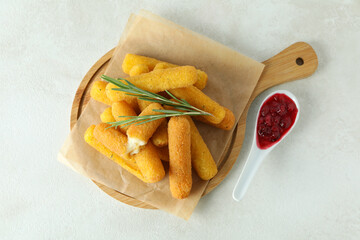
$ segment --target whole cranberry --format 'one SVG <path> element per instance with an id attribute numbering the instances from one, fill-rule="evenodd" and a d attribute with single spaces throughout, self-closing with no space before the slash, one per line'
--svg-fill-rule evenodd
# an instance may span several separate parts
<path id="1" fill-rule="evenodd" d="M 275 116 L 274 119 L 274 123 L 278 125 L 280 123 L 281 117 L 279 116 Z"/>
<path id="2" fill-rule="evenodd" d="M 265 120 L 265 124 L 268 126 L 272 126 L 272 117 L 269 113 L 267 116 L 266 114 Z"/>
<path id="3" fill-rule="evenodd" d="M 279 126 L 285 129 L 289 128 L 291 124 L 291 118 L 288 116 L 283 119 L 282 118 L 279 125 L 281 125 Z"/>
<path id="4" fill-rule="evenodd" d="M 279 139 L 281 135 L 280 130 L 280 128 L 276 126 L 272 126 L 271 130 L 271 134 L 270 138 L 271 136 L 271 141 L 273 142 Z"/>
<path id="5" fill-rule="evenodd" d="M 261 110 L 261 112 L 260 110 L 261 116 L 265 117 L 269 112 L 270 107 L 268 105 L 264 105 Z"/>
<path id="6" fill-rule="evenodd" d="M 265 119 L 264 117 L 259 117 L 259 124 L 263 124 Z"/>
<path id="7" fill-rule="evenodd" d="M 277 112 L 280 116 L 282 116 L 286 115 L 287 111 L 286 105 L 284 104 L 282 104 Z"/>
<path id="8" fill-rule="evenodd" d="M 295 110 L 296 108 L 296 106 L 294 102 L 289 102 L 287 106 L 287 110 L 290 111 L 290 112 Z"/>

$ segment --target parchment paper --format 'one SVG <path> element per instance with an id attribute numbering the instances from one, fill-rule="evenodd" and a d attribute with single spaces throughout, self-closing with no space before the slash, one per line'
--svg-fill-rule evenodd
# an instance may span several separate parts
<path id="1" fill-rule="evenodd" d="M 143 55 L 180 65 L 192 65 L 206 72 L 209 78 L 207 86 L 203 91 L 214 100 L 233 111 L 237 121 L 243 111 L 262 72 L 264 65 L 234 51 L 214 41 L 157 16 L 142 10 L 138 15 L 132 14 L 129 20 L 105 74 L 112 77 L 125 77 L 121 67 L 124 56 L 128 53 Z M 169 188 L 168 174 L 161 182 L 150 184 L 144 183 L 123 169 L 118 165 L 95 150 L 84 141 L 84 133 L 89 126 L 100 122 L 99 116 L 106 106 L 91 99 L 90 101 L 66 140 L 58 155 L 59 160 L 81 174 L 129 196 L 185 219 L 189 218 L 202 195 L 208 182 L 201 179 L 193 172 L 193 186 L 190 196 L 184 200 L 179 200 L 172 198 Z M 202 123 L 195 122 L 199 129 L 216 162 L 219 162 L 233 131 L 226 131 L 209 126 Z"/>

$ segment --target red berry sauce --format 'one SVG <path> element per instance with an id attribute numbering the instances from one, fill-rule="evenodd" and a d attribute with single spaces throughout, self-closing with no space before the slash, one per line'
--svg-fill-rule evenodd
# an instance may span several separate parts
<path id="1" fill-rule="evenodd" d="M 280 140 L 291 128 L 295 121 L 298 111 L 297 107 L 293 100 L 284 94 L 277 93 L 269 97 L 263 104 L 260 110 L 257 123 L 257 146 L 261 149 L 266 149 L 270 147 Z"/>

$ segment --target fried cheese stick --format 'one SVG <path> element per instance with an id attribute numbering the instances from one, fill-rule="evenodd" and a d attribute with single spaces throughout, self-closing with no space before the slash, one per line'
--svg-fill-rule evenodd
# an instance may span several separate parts
<path id="1" fill-rule="evenodd" d="M 101 112 L 100 118 L 103 123 L 114 122 L 115 120 L 115 119 L 112 114 L 112 108 L 110 107 L 108 108 L 106 108 L 103 112 L 102 114 Z"/>
<path id="2" fill-rule="evenodd" d="M 148 142 L 138 153 L 134 155 L 134 158 L 141 172 L 147 181 L 151 183 L 157 182 L 164 178 L 165 174 L 165 171 L 162 163 L 158 154 L 158 152 L 154 145 L 150 142 Z"/>
<path id="3" fill-rule="evenodd" d="M 107 148 L 121 157 L 129 160 L 134 159 L 140 171 L 144 177 L 146 181 L 152 183 L 160 180 L 165 176 L 165 172 L 160 159 L 155 148 L 151 144 L 146 146 L 140 151 L 138 156 L 131 156 L 127 153 L 126 149 L 127 139 L 126 135 L 125 135 L 113 128 L 108 128 L 110 125 L 104 123 L 100 123 L 94 127 L 94 137 Z"/>
<path id="4" fill-rule="evenodd" d="M 112 107 L 112 116 L 114 117 L 115 121 L 121 121 L 129 119 L 130 118 L 122 117 L 120 116 L 135 116 L 137 115 L 133 108 L 125 101 L 120 101 L 118 102 L 113 102 Z M 120 131 L 125 134 L 126 134 L 127 129 L 131 126 L 124 126 L 120 125 L 119 128 Z"/>
<path id="5" fill-rule="evenodd" d="M 148 65 L 147 66 L 150 71 L 160 69 L 164 69 L 178 67 L 179 65 L 172 64 L 167 62 L 164 62 L 153 58 L 132 54 L 127 54 L 124 59 L 122 66 L 124 72 L 128 74 L 129 74 L 133 66 L 140 64 Z M 198 69 L 197 70 L 197 80 L 195 84 L 193 85 L 195 86 L 201 90 L 205 87 L 207 83 L 208 77 L 206 73 Z"/>
<path id="6" fill-rule="evenodd" d="M 111 99 L 108 98 L 106 94 L 106 90 L 107 82 L 101 81 L 95 81 L 92 86 L 90 92 L 90 96 L 97 101 L 101 102 L 108 105 L 111 105 Z"/>
<path id="7" fill-rule="evenodd" d="M 197 74 L 195 68 L 191 66 L 184 66 L 180 67 L 166 69 L 161 69 L 135 76 L 126 78 L 124 78 L 139 88 L 151 92 L 156 93 L 167 90 L 172 89 L 190 86 L 196 82 L 197 78 Z M 118 88 L 115 84 L 109 83 L 106 87 L 106 94 L 111 101 L 119 101 L 124 100 L 133 106 L 133 103 L 137 105 L 137 101 L 135 96 L 126 95 L 126 93 L 121 91 L 113 90 L 113 88 Z"/>
<path id="8" fill-rule="evenodd" d="M 160 125 L 156 130 L 151 139 L 153 144 L 158 147 L 163 147 L 168 145 L 168 124 L 166 119 L 164 119 L 162 123 Z"/>
<path id="9" fill-rule="evenodd" d="M 196 69 L 192 66 L 183 66 L 179 67 L 173 68 L 155 70 L 151 72 L 127 78 L 126 79 L 133 84 L 138 87 L 144 90 L 156 93 L 167 90 L 177 88 L 190 86 L 194 84 L 197 80 L 197 74 Z"/>
<path id="10" fill-rule="evenodd" d="M 142 111 L 153 102 L 150 101 L 142 100 L 138 98 L 137 99 L 137 100 L 140 111 Z"/>
<path id="11" fill-rule="evenodd" d="M 196 87 L 201 90 L 205 88 L 208 80 L 208 76 L 207 75 L 204 71 L 198 70 L 197 69 L 198 81 L 193 85 Z"/>
<path id="12" fill-rule="evenodd" d="M 106 147 L 94 137 L 94 131 L 95 125 L 91 125 L 86 131 L 84 135 L 84 138 L 87 143 L 94 148 L 99 152 L 118 164 L 123 168 L 141 180 L 145 182 L 147 182 L 138 167 L 134 159 L 128 159 L 126 160 L 110 150 Z"/>
<path id="13" fill-rule="evenodd" d="M 200 178 L 204 180 L 208 180 L 212 178 L 218 173 L 217 166 L 208 148 L 191 117 L 187 116 L 187 118 L 190 124 L 191 134 L 191 156 L 192 166 L 195 170 Z"/>
<path id="14" fill-rule="evenodd" d="M 111 151 L 114 152 L 121 157 L 127 160 L 130 160 L 131 158 L 126 152 L 127 137 L 119 131 L 113 128 L 109 128 L 110 126 L 111 125 L 105 123 L 101 123 L 97 125 L 96 125 L 94 129 L 94 137 L 100 142 L 107 148 Z"/>
<path id="15" fill-rule="evenodd" d="M 172 94 L 176 96 L 177 98 L 186 100 L 189 103 L 193 106 L 209 113 L 213 115 L 204 115 L 203 117 L 210 122 L 216 124 L 220 123 L 224 118 L 225 116 L 225 109 L 220 105 L 202 92 L 202 91 L 197 88 L 193 86 L 188 86 L 190 87 L 174 89 L 169 90 Z"/>
<path id="16" fill-rule="evenodd" d="M 147 65 L 143 64 L 136 64 L 138 65 L 134 65 L 129 72 L 129 75 L 132 76 L 140 75 L 141 74 L 150 72 L 149 71 L 149 69 Z"/>
<path id="17" fill-rule="evenodd" d="M 205 88 L 207 83 L 208 77 L 206 73 L 205 72 L 198 69 L 197 68 L 197 73 L 198 79 L 194 85 L 196 87 L 201 90 Z M 160 69 L 164 69 L 176 67 L 179 65 L 172 64 L 165 62 L 161 62 L 157 64 L 156 64 L 154 68 L 154 70 Z"/>
<path id="18" fill-rule="evenodd" d="M 126 54 L 126 55 L 122 64 L 122 68 L 125 73 L 128 75 L 133 66 L 140 64 L 142 64 L 147 65 L 150 71 L 152 71 L 157 63 L 162 62 L 158 60 L 153 58 L 142 56 L 134 54 Z"/>
<path id="19" fill-rule="evenodd" d="M 152 136 L 156 130 L 160 125 L 164 119 L 165 118 L 161 118 L 161 119 L 156 120 L 145 123 L 140 125 L 132 124 L 128 129 L 126 133 L 128 137 L 127 151 L 132 154 L 135 154 L 139 152 L 140 147 L 145 145 Z M 163 109 L 161 105 L 158 103 L 152 103 L 141 112 L 139 116 L 152 115 L 158 115 L 163 113 L 152 111 L 155 109 Z"/>
<path id="20" fill-rule="evenodd" d="M 191 134 L 190 125 L 188 121 L 185 117 L 182 116 L 178 117 L 171 117 L 168 124 L 169 145 L 169 167 L 169 175 L 170 189 L 173 197 L 178 199 L 182 199 L 188 197 L 190 193 L 192 186 L 191 158 Z"/>
<path id="21" fill-rule="evenodd" d="M 125 101 L 136 111 L 134 112 L 138 112 L 138 110 L 137 97 L 128 95 L 124 92 L 115 90 L 112 89 L 114 88 L 118 88 L 117 86 L 111 83 L 108 83 L 106 86 L 105 93 L 106 91 L 106 95 L 112 102 L 116 102 Z"/>
<path id="22" fill-rule="evenodd" d="M 160 62 L 156 64 L 153 70 L 162 69 L 177 67 L 177 65 L 165 62 Z"/>
<path id="23" fill-rule="evenodd" d="M 169 151 L 168 146 L 164 146 L 166 147 L 156 147 L 157 149 L 158 154 L 161 160 L 164 161 L 169 162 Z"/>
<path id="24" fill-rule="evenodd" d="M 156 147 L 161 147 L 166 146 L 168 142 L 167 126 L 167 122 L 165 119 L 157 129 L 151 138 L 153 143 Z M 129 71 L 130 76 L 135 76 L 139 75 L 143 73 L 149 72 L 149 68 L 144 64 L 137 64 L 131 68 L 130 73 Z M 140 111 L 142 111 L 153 102 L 142 100 L 138 98 L 137 99 L 138 105 L 140 109 Z M 129 126 L 122 128 L 127 130 Z"/>
<path id="25" fill-rule="evenodd" d="M 214 124 L 208 121 L 202 116 L 194 116 L 194 119 L 205 123 L 221 129 L 226 130 L 231 130 L 233 127 L 235 123 L 235 117 L 232 111 L 224 107 L 225 111 L 225 116 L 223 120 L 219 123 L 218 124 Z"/>
<path id="26" fill-rule="evenodd" d="M 149 72 L 149 69 L 147 65 L 143 64 L 137 64 L 132 67 L 129 73 L 130 76 L 135 76 L 140 75 L 140 74 Z M 141 113 L 146 107 L 152 103 L 151 101 L 147 101 L 136 98 L 137 100 L 138 106 L 140 110 Z"/>

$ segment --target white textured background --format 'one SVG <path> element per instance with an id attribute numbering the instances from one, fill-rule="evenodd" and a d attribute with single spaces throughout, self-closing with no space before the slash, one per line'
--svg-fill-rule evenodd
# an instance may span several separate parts
<path id="1" fill-rule="evenodd" d="M 247 239 L 360 239 L 360 106 L 360 1 L 253 1 L 143 1 L 10 1 L 0 0 L 0 234 L 0 239 Z M 259 61 L 265 60 L 296 41 L 308 41 L 318 53 L 319 65 L 316 74 L 304 80 L 288 83 L 269 90 L 256 99 L 249 112 L 247 134 L 242 151 L 236 164 L 224 182 L 210 194 L 202 199 L 188 222 L 161 211 L 137 209 L 118 202 L 100 191 L 93 183 L 57 162 L 56 155 L 69 131 L 70 110 L 74 94 L 82 78 L 95 61 L 117 44 L 130 13 L 142 8 L 146 9 L 211 38 Z M 264 96 L 274 89 L 288 89 L 297 96 L 301 105 L 301 114 L 298 124 L 290 136 L 270 154 L 259 170 L 244 200 L 238 203 L 232 200 L 231 193 L 249 151 L 255 112 Z"/>

